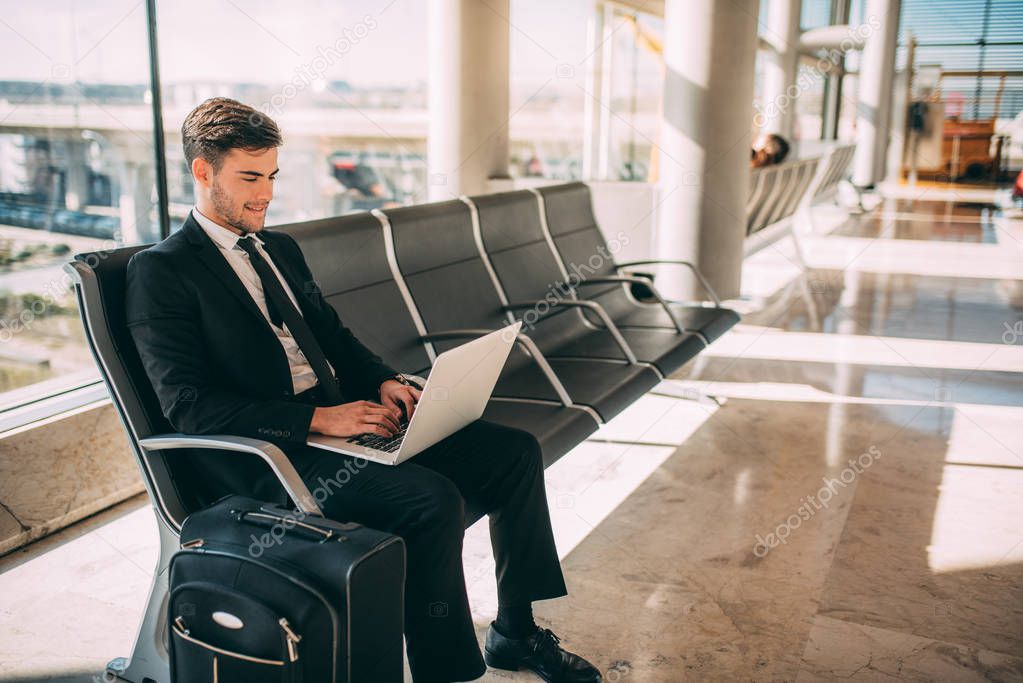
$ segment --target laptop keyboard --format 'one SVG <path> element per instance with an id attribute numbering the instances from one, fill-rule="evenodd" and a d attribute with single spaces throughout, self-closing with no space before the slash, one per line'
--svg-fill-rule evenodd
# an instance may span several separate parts
<path id="1" fill-rule="evenodd" d="M 407 431 L 408 422 L 402 422 L 400 426 L 400 431 L 392 437 L 386 437 L 370 433 L 357 435 L 348 439 L 348 442 L 368 448 L 389 453 L 394 453 L 399 449 Z"/>

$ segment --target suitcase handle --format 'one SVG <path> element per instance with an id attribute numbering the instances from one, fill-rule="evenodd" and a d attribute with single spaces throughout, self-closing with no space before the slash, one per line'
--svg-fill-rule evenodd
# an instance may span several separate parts
<path id="1" fill-rule="evenodd" d="M 322 541 L 326 541 L 334 538 L 335 534 L 333 530 L 326 530 L 300 521 L 292 517 L 288 517 L 262 512 L 247 511 L 239 513 L 239 521 L 251 521 L 262 526 L 269 527 L 280 525 L 286 529 L 290 527 L 300 530 L 315 534 Z"/>
<path id="2" fill-rule="evenodd" d="M 314 517 L 320 526 L 316 528 L 321 528 L 332 525 L 339 528 L 334 528 L 335 533 L 342 533 L 359 529 L 362 525 L 355 522 L 343 522 L 323 517 Z M 293 517 L 295 513 L 291 510 L 271 504 L 261 504 L 258 510 L 268 514 L 282 516 Z"/>

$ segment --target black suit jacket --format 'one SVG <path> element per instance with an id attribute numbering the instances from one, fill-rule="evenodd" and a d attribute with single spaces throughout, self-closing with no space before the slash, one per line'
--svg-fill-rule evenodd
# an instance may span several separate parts
<path id="1" fill-rule="evenodd" d="M 142 361 L 167 419 L 175 429 L 188 434 L 225 434 L 258 438 L 282 444 L 304 444 L 314 408 L 294 400 L 292 378 L 285 352 L 265 317 L 215 244 L 190 214 L 180 230 L 158 244 L 134 255 L 127 271 L 127 321 Z M 377 399 L 380 383 L 396 373 L 354 337 L 321 294 L 294 238 L 284 233 L 264 230 L 260 234 L 264 247 L 294 293 L 304 317 L 337 374 L 346 400 Z"/>

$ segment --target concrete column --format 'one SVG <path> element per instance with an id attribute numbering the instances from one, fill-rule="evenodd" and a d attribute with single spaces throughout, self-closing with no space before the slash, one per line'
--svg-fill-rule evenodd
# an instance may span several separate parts
<path id="1" fill-rule="evenodd" d="M 791 141 L 794 133 L 796 114 L 796 99 L 799 95 L 795 91 L 798 65 L 801 9 L 802 0 L 769 0 L 766 20 L 767 30 L 764 39 L 770 45 L 765 62 L 763 100 L 764 123 L 763 132 L 778 134 Z"/>
<path id="2" fill-rule="evenodd" d="M 833 68 L 825 78 L 824 99 L 823 105 L 822 140 L 835 140 L 838 136 L 838 127 L 842 103 L 843 74 L 845 69 L 846 57 L 842 54 Z M 832 2 L 832 10 L 831 25 L 847 25 L 849 16 L 850 0 L 838 0 Z"/>
<path id="3" fill-rule="evenodd" d="M 614 58 L 614 6 L 598 0 L 595 5 L 588 33 L 586 75 L 587 89 L 591 95 L 584 98 L 584 136 L 582 176 L 584 180 L 603 180 L 609 178 L 609 167 L 612 82 Z"/>
<path id="4" fill-rule="evenodd" d="M 430 200 L 450 199 L 459 195 L 485 192 L 488 177 L 507 177 L 508 166 L 509 74 L 509 0 L 430 0 L 428 25 L 429 59 L 428 192 Z"/>
<path id="5" fill-rule="evenodd" d="M 888 147 L 883 156 L 879 156 L 881 171 L 876 176 L 880 179 L 888 178 L 899 179 L 906 151 L 907 123 L 905 114 L 908 106 L 908 91 L 907 84 L 910 77 L 906 70 L 893 74 L 891 104 L 886 118 L 890 134 L 886 136 L 889 142 Z"/>
<path id="6" fill-rule="evenodd" d="M 722 298 L 734 297 L 739 294 L 748 195 L 758 0 L 665 0 L 665 77 L 661 151 L 660 204 L 656 242 L 656 258 L 690 260 L 701 269 Z M 681 268 L 670 267 L 660 270 L 657 283 L 672 297 L 691 298 L 701 293 L 693 278 Z"/>
<path id="7" fill-rule="evenodd" d="M 66 159 L 64 204 L 69 210 L 80 211 L 86 204 L 88 200 L 89 171 L 88 160 L 88 141 L 70 139 L 65 141 Z"/>
<path id="8" fill-rule="evenodd" d="M 599 147 L 600 116 L 597 103 L 593 100 L 600 98 L 600 91 L 603 81 L 601 69 L 604 31 L 604 20 L 603 4 L 598 0 L 594 5 L 593 11 L 588 23 L 587 42 L 586 85 L 593 97 L 585 97 L 584 104 L 582 166 L 582 179 L 589 180 L 596 178 L 597 159 Z"/>
<path id="9" fill-rule="evenodd" d="M 883 169 L 889 127 L 895 47 L 899 17 L 900 0 L 867 0 L 865 11 L 865 23 L 872 28 L 862 52 L 858 77 L 859 85 L 856 131 L 856 148 L 853 164 L 852 180 L 855 185 L 862 187 L 870 186 L 879 180 Z"/>
<path id="10" fill-rule="evenodd" d="M 882 73 L 883 77 L 882 90 L 884 95 L 881 100 L 880 119 L 876 141 L 874 164 L 874 177 L 876 181 L 884 180 L 886 174 L 887 156 L 892 130 L 892 121 L 894 108 L 895 62 L 897 47 L 899 19 L 901 8 L 901 0 L 891 0 L 889 10 L 888 21 L 883 24 L 884 36 L 884 43 L 883 62 L 885 67 Z"/>
<path id="11" fill-rule="evenodd" d="M 127 245 L 154 242 L 159 241 L 159 228 L 154 218 L 154 176 L 152 164 L 126 161 L 122 163 L 119 181 L 120 189 L 119 203 L 121 243 Z"/>

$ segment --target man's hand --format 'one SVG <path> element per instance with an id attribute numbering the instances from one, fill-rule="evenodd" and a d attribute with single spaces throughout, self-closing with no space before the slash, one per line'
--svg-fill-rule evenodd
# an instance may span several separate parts
<path id="1" fill-rule="evenodd" d="M 399 431 L 400 410 L 369 401 L 358 401 L 335 406 L 315 408 L 309 430 L 329 436 L 346 437 L 369 433 L 390 437 Z"/>
<path id="2" fill-rule="evenodd" d="M 394 380 L 387 380 L 380 387 L 381 402 L 385 407 L 399 411 L 404 413 L 406 420 L 410 420 L 415 409 L 415 405 L 421 395 L 421 391 L 411 386 L 406 385 Z"/>

